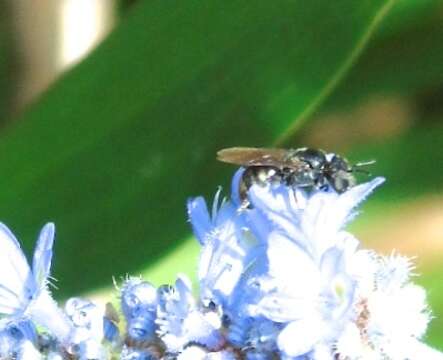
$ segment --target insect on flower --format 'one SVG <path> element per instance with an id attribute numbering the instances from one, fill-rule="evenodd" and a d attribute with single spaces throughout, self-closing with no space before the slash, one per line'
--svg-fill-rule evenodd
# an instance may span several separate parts
<path id="1" fill-rule="evenodd" d="M 240 185 L 240 197 L 245 200 L 247 191 L 253 184 L 263 185 L 270 184 L 284 184 L 288 186 L 321 189 L 326 189 L 330 186 L 338 193 L 342 193 L 357 184 L 353 172 L 369 173 L 360 168 L 376 161 L 363 162 L 352 165 L 344 158 L 334 153 L 327 153 L 323 150 L 308 148 L 288 149 L 266 148 L 233 147 L 220 150 L 217 154 L 217 159 L 223 162 L 244 166 L 245 168 Z"/>

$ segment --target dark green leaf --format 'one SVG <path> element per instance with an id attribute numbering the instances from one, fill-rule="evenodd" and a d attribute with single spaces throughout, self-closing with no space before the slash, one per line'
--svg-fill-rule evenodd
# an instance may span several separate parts
<path id="1" fill-rule="evenodd" d="M 404 31 L 408 31 L 413 28 L 429 22 L 437 21 L 440 17 L 440 12 L 443 8 L 443 0 L 400 0 L 395 3 L 384 21 L 379 28 L 371 42 L 375 43 L 381 38 L 397 35 Z"/>
<path id="2" fill-rule="evenodd" d="M 441 17 L 443 10 L 443 1 L 428 0 L 421 2 L 408 0 L 398 2 L 386 22 L 383 30 L 371 42 L 357 62 L 341 84 L 321 108 L 322 113 L 356 104 L 370 96 L 400 95 L 405 96 L 415 95 L 429 89 L 441 87 L 443 83 L 443 73 L 442 69 L 443 57 L 443 29 Z"/>

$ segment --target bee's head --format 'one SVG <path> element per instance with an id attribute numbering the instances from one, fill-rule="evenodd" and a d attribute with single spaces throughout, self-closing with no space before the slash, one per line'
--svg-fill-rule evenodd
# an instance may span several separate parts
<path id="1" fill-rule="evenodd" d="M 375 163 L 375 161 L 362 162 L 352 165 L 344 158 L 338 155 L 334 154 L 330 154 L 326 174 L 328 181 L 333 188 L 339 193 L 343 193 L 351 187 L 356 185 L 356 180 L 353 174 L 357 172 L 365 173 L 366 175 L 370 175 L 370 173 L 362 167 Z"/>

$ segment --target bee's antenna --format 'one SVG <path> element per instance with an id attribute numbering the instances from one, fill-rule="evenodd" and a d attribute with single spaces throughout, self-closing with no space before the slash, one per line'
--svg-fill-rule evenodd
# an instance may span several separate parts
<path id="1" fill-rule="evenodd" d="M 367 170 L 362 168 L 367 166 L 376 163 L 376 160 L 370 160 L 368 161 L 361 162 L 354 164 L 351 168 L 351 172 L 358 172 L 366 174 L 367 176 L 371 176 L 371 173 Z"/>

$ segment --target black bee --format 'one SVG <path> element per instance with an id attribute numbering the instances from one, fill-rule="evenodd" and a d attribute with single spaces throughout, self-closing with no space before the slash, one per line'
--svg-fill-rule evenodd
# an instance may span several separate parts
<path id="1" fill-rule="evenodd" d="M 265 185 L 282 183 L 289 186 L 319 189 L 327 189 L 331 186 L 337 193 L 343 193 L 357 183 L 353 173 L 357 171 L 368 173 L 360 167 L 374 163 L 372 161 L 352 165 L 344 158 L 336 154 L 329 154 L 322 150 L 307 148 L 289 149 L 234 147 L 221 150 L 217 154 L 217 159 L 223 162 L 244 166 L 245 168 L 240 186 L 240 196 L 245 200 L 247 191 L 253 184 Z"/>

